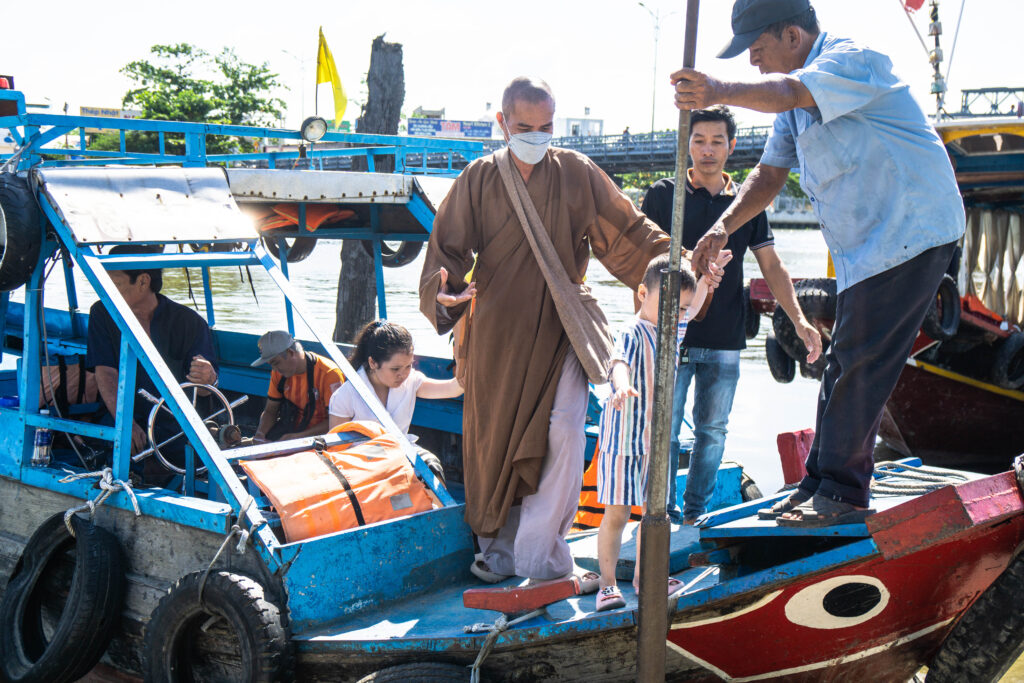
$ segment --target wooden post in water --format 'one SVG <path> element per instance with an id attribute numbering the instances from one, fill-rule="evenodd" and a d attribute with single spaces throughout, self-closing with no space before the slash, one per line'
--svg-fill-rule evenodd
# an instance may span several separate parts
<path id="1" fill-rule="evenodd" d="M 405 93 L 402 44 L 386 42 L 382 35 L 375 38 L 372 44 L 369 70 L 367 76 L 368 99 L 356 124 L 356 133 L 397 135 Z M 340 255 L 341 263 L 336 304 L 336 323 L 333 339 L 338 342 L 351 342 L 355 334 L 363 325 L 376 317 L 376 280 L 373 260 L 358 240 L 344 240 Z M 375 158 L 375 172 L 392 172 L 395 168 L 393 158 L 381 156 Z M 365 160 L 354 157 L 352 170 L 368 170 Z"/>
<path id="2" fill-rule="evenodd" d="M 639 619 L 637 662 L 637 680 L 643 683 L 665 681 L 666 636 L 668 631 L 667 588 L 669 562 L 670 524 L 666 513 L 668 465 L 675 372 L 675 362 L 683 224 L 686 194 L 685 185 L 687 167 L 690 112 L 680 110 L 679 117 L 676 162 L 676 190 L 674 195 L 669 268 L 662 278 L 658 324 L 658 341 L 655 386 L 655 399 L 646 509 L 641 523 Z M 695 62 L 695 48 L 699 0 L 687 0 L 683 66 L 692 68 Z"/>

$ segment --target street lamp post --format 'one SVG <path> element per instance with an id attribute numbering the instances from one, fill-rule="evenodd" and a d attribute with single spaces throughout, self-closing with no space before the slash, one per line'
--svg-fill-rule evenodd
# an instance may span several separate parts
<path id="1" fill-rule="evenodd" d="M 301 119 L 305 121 L 306 115 L 306 103 L 305 96 L 306 74 L 306 65 L 313 58 L 302 58 L 287 50 L 280 49 L 280 52 L 292 58 L 299 63 L 301 72 Z"/>
<path id="2" fill-rule="evenodd" d="M 660 8 L 653 10 L 643 2 L 638 2 L 638 5 L 646 10 L 650 15 L 654 23 L 654 55 L 652 71 L 652 104 L 651 119 L 650 138 L 653 146 L 653 139 L 655 127 L 656 96 L 657 88 L 657 73 L 658 45 L 660 33 L 660 24 L 662 20 L 677 13 L 673 12 L 663 15 L 661 13 Z"/>

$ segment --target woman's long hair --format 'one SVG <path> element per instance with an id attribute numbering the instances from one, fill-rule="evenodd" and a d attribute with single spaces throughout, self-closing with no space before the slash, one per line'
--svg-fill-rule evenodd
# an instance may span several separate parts
<path id="1" fill-rule="evenodd" d="M 379 366 L 397 352 L 413 353 L 413 340 L 408 330 L 402 326 L 383 319 L 379 319 L 366 324 L 357 334 L 354 341 L 355 348 L 349 358 L 350 363 L 356 369 L 366 366 L 368 359 L 372 358 Z"/>

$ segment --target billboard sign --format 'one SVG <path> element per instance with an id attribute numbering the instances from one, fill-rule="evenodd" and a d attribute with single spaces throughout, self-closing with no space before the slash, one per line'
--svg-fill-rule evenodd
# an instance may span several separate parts
<path id="1" fill-rule="evenodd" d="M 111 108 L 80 106 L 79 116 L 132 119 L 142 116 L 142 110 L 125 110 L 117 108 Z M 87 134 L 94 134 L 102 132 L 117 132 L 113 129 L 86 128 L 84 132 Z"/>
<path id="2" fill-rule="evenodd" d="M 492 122 L 446 120 L 427 118 L 409 118 L 407 120 L 408 136 L 430 136 L 452 138 L 490 138 L 492 134 Z"/>

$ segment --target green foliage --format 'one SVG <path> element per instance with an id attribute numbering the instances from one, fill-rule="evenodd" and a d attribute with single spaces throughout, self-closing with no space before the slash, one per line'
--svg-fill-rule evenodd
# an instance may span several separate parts
<path id="1" fill-rule="evenodd" d="M 621 179 L 621 186 L 625 188 L 631 187 L 646 191 L 654 182 L 663 178 L 674 177 L 674 171 L 640 171 L 631 173 L 622 174 L 618 177 Z"/>
<path id="2" fill-rule="evenodd" d="M 242 62 L 232 49 L 224 48 L 221 53 L 212 57 L 205 51 L 185 42 L 173 45 L 155 45 L 151 47 L 152 60 L 135 60 L 120 70 L 133 81 L 134 87 L 123 97 L 123 106 L 141 110 L 145 119 L 260 126 L 271 125 L 280 118 L 284 104 L 282 99 L 270 96 L 270 91 L 283 86 L 266 63 L 255 65 Z M 207 136 L 207 153 L 215 154 L 235 152 L 244 147 L 251 148 L 243 139 L 224 136 Z M 133 152 L 158 152 L 158 136 L 154 133 L 128 132 L 126 147 Z M 114 150 L 119 149 L 119 136 L 115 134 L 100 134 L 93 139 L 92 148 Z M 184 154 L 183 136 L 166 135 L 165 149 L 169 154 Z"/>
<path id="3" fill-rule="evenodd" d="M 790 171 L 787 178 L 785 186 L 782 192 L 787 195 L 798 198 L 807 199 L 806 195 L 800 186 L 800 178 L 797 172 Z M 729 173 L 735 183 L 740 184 L 745 181 L 752 169 L 738 169 Z"/>

